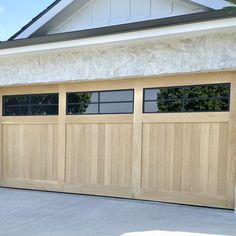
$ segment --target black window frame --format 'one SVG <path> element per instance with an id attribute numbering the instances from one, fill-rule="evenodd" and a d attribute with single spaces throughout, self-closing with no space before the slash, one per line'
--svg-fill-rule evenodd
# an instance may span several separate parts
<path id="1" fill-rule="evenodd" d="M 21 94 L 7 95 L 3 95 L 2 98 L 2 115 L 6 117 L 12 117 L 35 116 L 58 116 L 59 114 L 59 93 L 41 93 L 37 94 Z M 6 115 L 5 112 L 5 107 L 28 107 L 30 111 L 30 107 L 36 107 L 38 106 L 44 106 L 42 107 L 51 106 L 57 106 L 57 114 L 49 114 L 51 115 L 45 114 L 36 114 L 38 115 L 33 114 L 15 115 Z M 56 95 L 58 99 L 58 103 L 56 104 L 32 104 L 30 103 L 31 99 L 30 98 L 33 96 L 46 96 L 49 95 Z M 23 104 L 17 105 L 6 105 L 5 102 L 5 98 L 8 97 L 16 97 L 18 96 L 22 96 L 29 97 L 29 100 L 28 104 L 24 105 Z"/>
<path id="2" fill-rule="evenodd" d="M 231 106 L 231 83 L 229 82 L 227 83 L 223 83 L 205 84 L 188 85 L 174 86 L 157 87 L 145 88 L 143 90 L 143 96 L 142 113 L 145 114 L 158 114 L 177 113 L 209 113 L 218 112 L 216 113 L 225 112 L 230 112 Z M 146 100 L 145 97 L 145 91 L 149 90 L 158 89 L 165 89 L 186 88 L 198 86 L 213 86 L 215 85 L 228 85 L 229 87 L 229 96 L 225 97 L 211 97 L 216 100 L 223 99 L 228 99 L 229 103 L 228 109 L 223 111 L 213 111 L 209 110 L 209 111 L 204 110 L 196 111 L 182 111 L 156 112 L 146 112 L 145 109 L 145 103 L 148 102 L 157 102 L 158 100 L 159 99 L 153 100 Z M 205 99 L 201 98 L 195 98 L 187 99 L 183 97 L 182 99 L 178 98 L 174 99 L 168 99 L 171 101 L 188 101 L 205 100 L 209 100 L 209 98 Z"/>
<path id="3" fill-rule="evenodd" d="M 71 92 L 67 92 L 66 95 L 66 115 L 71 116 L 83 116 L 102 115 L 115 115 L 130 114 L 134 114 L 134 97 L 135 93 L 134 89 L 119 89 L 117 90 L 107 90 L 89 91 L 85 91 Z M 68 109 L 70 105 L 78 105 L 78 103 L 68 103 L 68 96 L 72 94 L 83 94 L 86 93 L 98 93 L 98 102 L 92 102 L 88 105 L 93 104 L 97 104 L 98 106 L 98 113 L 89 113 L 73 114 L 69 114 L 69 110 Z M 104 92 L 104 93 L 109 92 L 120 92 L 127 91 L 132 91 L 132 101 L 119 101 L 105 102 L 101 102 L 100 99 L 100 94 Z M 106 113 L 101 113 L 100 110 L 100 104 L 118 104 L 120 103 L 132 103 L 132 112 Z"/>

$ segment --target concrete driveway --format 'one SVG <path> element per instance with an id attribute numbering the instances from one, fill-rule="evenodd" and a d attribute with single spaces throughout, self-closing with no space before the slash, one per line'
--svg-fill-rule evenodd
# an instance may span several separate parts
<path id="1" fill-rule="evenodd" d="M 158 203 L 127 200 L 66 194 L 18 190 L 0 188 L 0 236 L 36 236 L 112 236 L 142 236 L 165 235 L 190 235 L 194 236 L 201 235 L 236 235 L 236 216 L 232 211 L 192 207 Z"/>

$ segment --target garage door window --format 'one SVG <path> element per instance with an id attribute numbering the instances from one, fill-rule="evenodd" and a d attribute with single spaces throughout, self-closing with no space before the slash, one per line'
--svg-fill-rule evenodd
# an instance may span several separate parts
<path id="1" fill-rule="evenodd" d="M 178 112 L 214 112 L 229 111 L 230 107 L 230 84 L 214 84 L 210 85 L 206 85 L 186 86 L 176 87 L 154 88 L 150 88 L 144 89 L 144 100 L 143 109 L 144 113 L 155 113 Z"/>
<path id="2" fill-rule="evenodd" d="M 114 91 L 109 91 L 89 92 L 85 92 L 67 93 L 67 115 L 84 115 L 107 114 L 129 114 L 133 113 L 134 90 L 118 90 Z"/>
<path id="3" fill-rule="evenodd" d="M 58 102 L 59 98 L 58 94 L 38 94 L 36 95 L 19 95 L 3 96 L 3 115 L 6 116 L 33 116 L 52 115 L 58 115 Z"/>

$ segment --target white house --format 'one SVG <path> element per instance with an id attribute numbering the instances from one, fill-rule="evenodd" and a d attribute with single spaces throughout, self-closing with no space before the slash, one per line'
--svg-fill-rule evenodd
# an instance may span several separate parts
<path id="1" fill-rule="evenodd" d="M 57 0 L 9 39 L 5 42 L 0 42 L 0 97 L 2 101 L 0 134 L 0 186 L 123 197 L 227 208 L 234 208 L 236 177 L 236 11 L 233 4 L 222 0 Z"/>

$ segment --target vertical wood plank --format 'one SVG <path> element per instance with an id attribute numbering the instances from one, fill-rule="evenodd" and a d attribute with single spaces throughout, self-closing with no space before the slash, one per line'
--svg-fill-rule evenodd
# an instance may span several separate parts
<path id="1" fill-rule="evenodd" d="M 8 155 L 8 129 L 7 125 L 2 125 L 2 137 L 6 137 L 2 140 L 3 145 L 2 146 L 3 150 L 2 151 L 2 170 L 1 168 L 2 173 L 2 177 L 7 177 L 8 175 L 8 157 L 7 159 Z"/>
<path id="2" fill-rule="evenodd" d="M 132 124 L 129 124 L 128 127 L 127 138 L 128 142 L 126 144 L 126 151 L 127 149 L 126 156 L 126 173 L 125 171 L 126 180 L 125 178 L 126 187 L 130 187 L 131 185 L 131 180 L 132 166 L 131 168 L 132 163 L 132 159 L 133 143 L 133 128 Z"/>
<path id="3" fill-rule="evenodd" d="M 73 154 L 73 148 L 75 144 L 76 146 L 75 150 L 76 150 L 75 154 L 76 155 L 72 154 L 73 158 L 76 158 L 77 160 L 73 171 L 78 172 L 77 175 L 77 179 L 78 183 L 84 183 L 85 179 L 85 161 L 86 157 L 85 153 L 86 149 L 85 142 L 85 136 L 86 134 L 85 129 L 85 125 L 80 124 L 82 125 L 76 125 L 71 128 L 76 127 L 73 132 L 77 132 L 71 137 L 75 137 L 72 143 L 73 143 L 72 148 L 71 146 L 71 151 Z M 72 167 L 73 169 L 73 166 Z"/>
<path id="4" fill-rule="evenodd" d="M 99 186 L 100 185 L 104 185 L 105 167 L 105 124 L 100 124 L 99 127 L 99 132 L 98 130 L 99 135 L 98 140 L 98 170 L 97 177 Z"/>
<path id="5" fill-rule="evenodd" d="M 132 184 L 130 185 L 132 185 L 131 189 L 133 198 L 137 198 L 140 194 L 141 176 L 141 171 L 142 151 L 142 119 L 141 121 L 142 115 L 142 111 L 143 93 L 143 89 L 139 80 L 138 79 L 135 83 L 134 105 L 134 110 L 133 131 L 133 144 L 132 165 L 132 181 L 131 179 Z"/>
<path id="6" fill-rule="evenodd" d="M 200 162 L 200 147 L 201 129 L 201 125 L 200 123 L 194 124 L 196 123 L 192 124 L 192 130 L 191 155 L 191 182 L 192 192 L 194 193 L 198 193 L 199 191 L 199 180 Z"/>
<path id="7" fill-rule="evenodd" d="M 219 146 L 219 123 L 214 123 L 210 124 L 210 144 L 209 149 L 210 147 L 209 154 L 209 160 L 208 179 L 208 193 L 211 195 L 216 195 L 217 193 L 217 176 L 218 164 Z"/>
<path id="8" fill-rule="evenodd" d="M 207 194 L 208 190 L 208 170 L 209 146 L 209 123 L 204 123 L 202 124 L 201 125 L 201 129 L 200 148 L 200 160 L 199 179 L 199 192 L 202 193 Z"/>
<path id="9" fill-rule="evenodd" d="M 47 145 L 46 160 L 46 179 L 49 180 L 53 180 L 53 154 L 54 156 L 53 150 L 54 146 L 52 145 L 50 145 L 54 137 L 53 135 L 54 125 L 52 126 L 49 125 L 47 131 L 48 143 L 47 141 L 46 147 Z"/>
<path id="10" fill-rule="evenodd" d="M 173 186 L 172 184 L 173 182 L 173 165 L 174 149 L 173 151 L 174 145 L 174 124 L 169 123 L 167 124 L 166 125 L 166 136 L 165 143 L 166 141 L 165 160 L 165 190 L 171 191 Z"/>
<path id="11" fill-rule="evenodd" d="M 104 177 L 104 181 L 105 185 L 110 185 L 111 183 L 111 170 L 112 166 L 111 162 L 112 158 L 112 124 L 107 124 L 105 127 L 105 156 Z"/>
<path id="12" fill-rule="evenodd" d="M 157 152 L 158 148 L 157 139 L 157 124 L 153 124 L 155 125 L 150 125 L 150 139 L 149 146 L 148 146 L 150 150 L 149 153 L 149 163 L 148 184 L 149 188 L 153 190 L 157 190 L 157 167 Z"/>
<path id="13" fill-rule="evenodd" d="M 119 125 L 115 124 L 112 124 L 112 151 L 111 168 L 111 182 L 113 186 L 118 186 L 118 177 L 119 153 Z"/>
<path id="14" fill-rule="evenodd" d="M 148 190 L 149 180 L 149 173 L 149 154 L 150 148 L 149 150 L 150 136 L 150 125 L 148 124 L 144 124 L 143 127 L 143 136 L 142 147 L 143 145 L 142 152 L 142 182 L 141 186 L 144 190 Z"/>
<path id="15" fill-rule="evenodd" d="M 226 195 L 227 187 L 227 177 L 228 159 L 228 134 L 229 136 L 228 129 L 228 124 L 226 123 L 222 123 L 220 124 L 219 135 L 219 145 L 220 143 L 219 150 L 218 166 L 217 177 L 218 175 L 217 182 L 217 194 L 220 195 L 224 196 Z"/>
<path id="16" fill-rule="evenodd" d="M 92 149 L 94 147 L 91 147 L 92 133 L 92 126 L 88 124 L 86 124 L 85 127 L 85 137 L 84 135 L 85 142 L 85 146 L 84 151 L 85 149 L 84 160 L 84 183 L 87 184 L 91 184 L 91 167 Z"/>
<path id="17" fill-rule="evenodd" d="M 66 115 L 66 96 L 65 85 L 61 84 L 59 86 L 59 107 L 58 126 L 58 182 L 63 183 L 65 182 L 65 175 L 66 167 L 65 169 L 66 163 L 66 125 L 65 121 Z"/>
<path id="18" fill-rule="evenodd" d="M 92 146 L 91 164 L 91 184 L 97 184 L 98 164 L 98 153 L 99 145 L 98 147 L 99 131 L 99 125 L 97 124 L 93 124 L 92 127 L 92 137 L 91 139 L 92 143 L 91 148 Z"/>
<path id="19" fill-rule="evenodd" d="M 81 148 L 81 143 L 79 138 L 81 135 L 80 129 L 84 126 L 80 125 L 72 125 L 71 140 L 72 138 L 72 146 L 70 147 L 71 151 L 70 149 L 71 154 L 73 157 L 71 160 L 71 167 L 70 171 L 71 179 L 71 184 L 75 185 L 78 184 L 78 176 L 80 172 L 78 168 L 78 163 L 81 156 L 79 151 L 83 148 Z M 67 156 L 66 158 L 66 163 L 67 161 Z"/>
<path id="20" fill-rule="evenodd" d="M 234 71 L 231 76 L 231 97 L 230 102 L 231 100 L 230 107 L 230 113 L 229 134 L 229 153 L 228 159 L 227 186 L 227 207 L 231 208 L 235 208 L 235 196 L 236 176 L 236 74 Z"/>
<path id="21" fill-rule="evenodd" d="M 71 184 L 71 180 L 72 164 L 72 139 L 73 141 L 72 136 L 72 125 L 70 124 L 68 124 L 66 128 L 66 182 L 67 184 Z"/>
<path id="22" fill-rule="evenodd" d="M 183 126 L 183 141 L 182 146 L 183 144 L 182 151 L 182 191 L 185 192 L 191 192 L 191 177 L 190 179 L 191 173 L 191 151 L 192 129 L 192 125 L 191 123 L 189 124 L 184 123 Z"/>
<path id="23" fill-rule="evenodd" d="M 126 145 L 128 141 L 128 139 L 127 132 L 129 127 L 126 125 L 120 125 L 119 134 L 119 162 L 118 167 L 119 165 L 118 176 L 118 182 L 120 187 L 121 187 L 125 186 L 125 180 L 126 162 L 126 156 L 127 150 Z"/>
<path id="24" fill-rule="evenodd" d="M 183 124 L 176 123 L 174 129 L 174 152 L 173 171 L 173 190 L 176 191 L 181 191 L 182 185 L 182 157 L 183 139 Z"/>
<path id="25" fill-rule="evenodd" d="M 1 92 L 0 95 L 0 180 L 3 176 L 3 132 L 2 117 L 2 88 L 0 91 Z"/>
<path id="26" fill-rule="evenodd" d="M 157 170 L 156 178 L 157 184 L 157 189 L 162 191 L 164 190 L 165 176 L 165 149 L 166 141 L 165 143 L 166 138 L 165 137 L 166 135 L 165 124 L 158 124 L 156 132 L 157 148 Z"/>
<path id="27" fill-rule="evenodd" d="M 53 148 L 53 158 L 52 156 L 53 160 L 52 171 L 53 181 L 58 181 L 58 151 L 59 153 L 58 144 L 58 125 L 54 125 L 53 133 L 53 137 L 54 137 L 52 142 Z"/>

